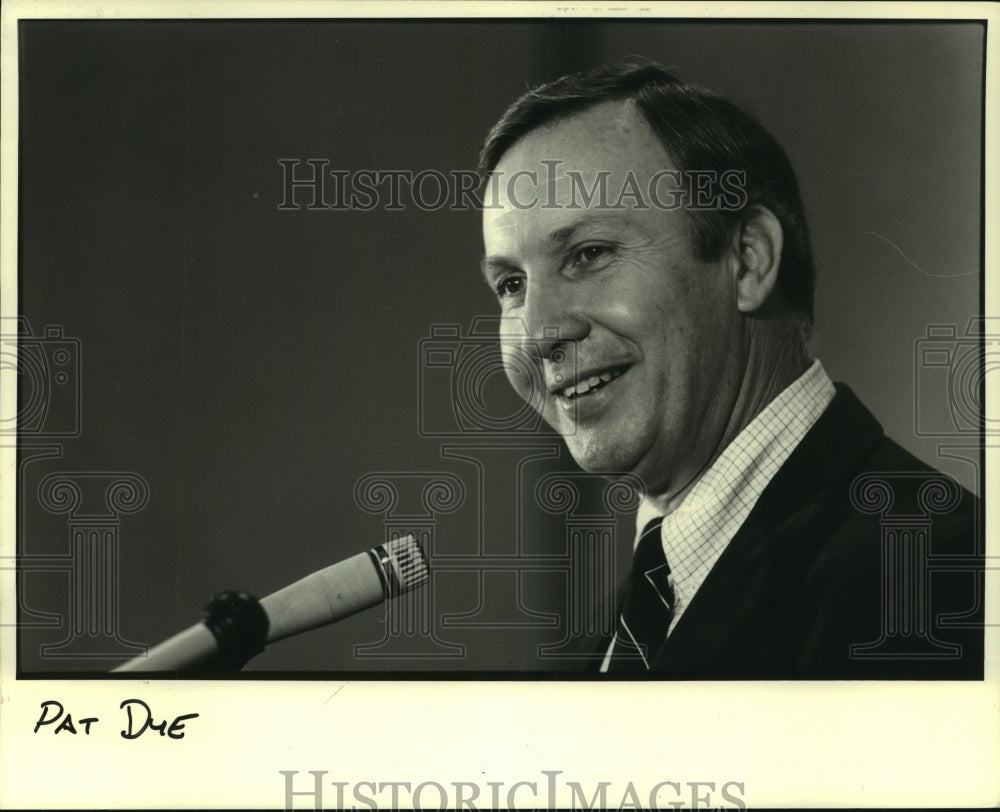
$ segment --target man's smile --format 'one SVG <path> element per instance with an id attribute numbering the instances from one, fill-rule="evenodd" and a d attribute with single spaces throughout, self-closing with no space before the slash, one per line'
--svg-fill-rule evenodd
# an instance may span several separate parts
<path id="1" fill-rule="evenodd" d="M 552 393 L 566 400 L 574 400 L 594 393 L 622 375 L 629 368 L 625 366 L 617 366 L 579 375 L 574 382 L 557 389 L 553 389 Z"/>
<path id="2" fill-rule="evenodd" d="M 630 364 L 624 366 L 608 367 L 579 375 L 574 383 L 553 390 L 550 395 L 558 405 L 560 412 L 574 422 L 595 418 L 604 411 L 617 388 L 616 384 L 630 368 Z"/>

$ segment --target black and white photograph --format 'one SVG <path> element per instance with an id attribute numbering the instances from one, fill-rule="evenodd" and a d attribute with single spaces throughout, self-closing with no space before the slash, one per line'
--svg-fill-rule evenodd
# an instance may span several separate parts
<path id="1" fill-rule="evenodd" d="M 3 16 L 2 606 L 2 808 L 715 808 L 996 804 L 996 587 L 994 493 L 1000 351 L 990 193 L 989 6 L 947 14 L 917 3 L 853 15 L 760 5 L 714 17 L 684 4 L 577 9 L 552 5 L 327 3 L 85 6 L 19 2 Z M 51 787 L 44 771 L 66 767 L 77 789 Z M 947 758 L 920 743 L 954 742 Z M 636 723 L 661 713 L 666 729 Z M 169 787 L 149 796 L 151 775 Z"/>

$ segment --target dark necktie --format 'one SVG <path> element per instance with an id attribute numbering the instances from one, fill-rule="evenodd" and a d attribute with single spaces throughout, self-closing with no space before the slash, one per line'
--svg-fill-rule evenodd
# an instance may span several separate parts
<path id="1" fill-rule="evenodd" d="M 649 522 L 644 529 L 634 554 L 632 571 L 625 585 L 625 592 L 616 632 L 616 639 L 608 669 L 609 672 L 646 671 L 665 640 L 673 613 L 674 597 L 669 581 L 670 569 L 664 554 L 661 539 L 661 526 L 663 519 L 659 517 Z"/>

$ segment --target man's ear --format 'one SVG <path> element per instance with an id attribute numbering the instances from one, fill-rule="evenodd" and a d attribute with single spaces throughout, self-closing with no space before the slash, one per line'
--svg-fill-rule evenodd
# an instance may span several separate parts
<path id="1" fill-rule="evenodd" d="M 779 221 L 770 209 L 756 204 L 748 209 L 741 218 L 735 246 L 738 252 L 738 264 L 736 280 L 738 310 L 743 313 L 756 312 L 762 307 L 776 284 L 783 246 L 783 230 Z"/>

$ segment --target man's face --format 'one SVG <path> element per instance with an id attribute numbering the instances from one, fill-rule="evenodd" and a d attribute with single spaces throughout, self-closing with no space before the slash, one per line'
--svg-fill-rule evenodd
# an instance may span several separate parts
<path id="1" fill-rule="evenodd" d="M 692 251 L 685 209 L 656 204 L 647 193 L 648 183 L 661 172 L 656 188 L 660 203 L 669 204 L 671 183 L 661 170 L 676 168 L 647 123 L 629 102 L 607 102 L 524 136 L 502 157 L 489 184 L 484 211 L 485 274 L 501 305 L 506 372 L 518 394 L 538 406 L 546 421 L 562 434 L 579 466 L 589 471 L 633 472 L 642 478 L 651 494 L 677 493 L 714 458 L 730 416 L 746 361 L 742 322 L 737 312 L 732 251 L 715 262 L 700 262 Z M 624 195 L 621 208 L 613 208 L 625 183 L 637 183 L 647 207 L 637 206 L 635 196 Z M 608 193 L 585 202 L 584 190 L 591 190 L 605 172 Z M 531 385 L 544 379 L 544 401 Z M 523 374 L 526 358 L 533 364 L 534 375 Z"/>

